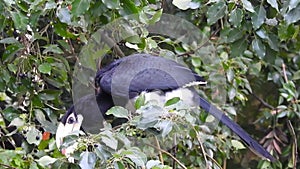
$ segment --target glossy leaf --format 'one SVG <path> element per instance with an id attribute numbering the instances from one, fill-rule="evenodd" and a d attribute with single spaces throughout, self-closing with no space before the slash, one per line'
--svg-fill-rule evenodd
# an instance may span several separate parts
<path id="1" fill-rule="evenodd" d="M 5 62 L 11 62 L 14 58 L 17 52 L 21 50 L 22 48 L 22 46 L 14 44 L 10 45 L 5 49 L 5 50 L 2 56 L 2 60 Z"/>
<path id="2" fill-rule="evenodd" d="M 87 169 L 91 169 L 95 168 L 96 160 L 96 154 L 92 152 L 84 151 L 86 152 L 81 153 L 80 156 L 79 166 L 82 168 Z"/>
<path id="3" fill-rule="evenodd" d="M 39 144 L 42 139 L 42 135 L 40 131 L 33 127 L 30 127 L 26 134 L 26 139 L 29 144 L 32 144 L 39 145 Z"/>
<path id="4" fill-rule="evenodd" d="M 237 29 L 231 29 L 229 32 L 227 39 L 227 42 L 231 43 L 236 41 L 242 38 L 244 34 L 241 30 Z"/>
<path id="5" fill-rule="evenodd" d="M 254 10 L 254 8 L 250 1 L 246 0 L 242 0 L 243 6 L 245 9 L 252 13 L 256 12 Z"/>
<path id="6" fill-rule="evenodd" d="M 236 57 L 244 53 L 245 50 L 247 49 L 248 43 L 246 40 L 247 39 L 242 39 L 244 38 L 240 39 L 236 41 L 230 45 L 231 49 L 231 55 L 235 57 Z"/>
<path id="7" fill-rule="evenodd" d="M 300 2 L 297 0 L 290 0 L 288 4 L 289 10 L 291 10 L 297 7 Z"/>
<path id="8" fill-rule="evenodd" d="M 57 10 L 57 14 L 56 14 L 59 19 L 62 23 L 66 23 L 70 25 L 71 23 L 71 15 L 69 10 L 67 9 L 69 8 L 61 8 Z"/>
<path id="9" fill-rule="evenodd" d="M 63 51 L 57 46 L 59 45 L 48 45 L 43 47 L 46 49 L 43 51 L 43 54 L 45 54 L 50 52 L 56 54 L 63 54 Z"/>
<path id="10" fill-rule="evenodd" d="M 277 0 L 267 0 L 267 1 L 272 7 L 278 11 L 279 11 L 278 6 Z"/>
<path id="11" fill-rule="evenodd" d="M 259 57 L 261 59 L 263 59 L 265 57 L 266 53 L 266 48 L 264 44 L 262 43 L 260 39 L 257 38 L 253 40 L 252 43 L 252 47 L 255 52 Z"/>
<path id="12" fill-rule="evenodd" d="M 15 12 L 10 12 L 10 13 L 12 17 L 13 22 L 14 20 L 14 25 L 16 29 L 21 30 L 26 30 L 26 27 L 28 23 L 28 17 L 23 14 L 19 11 Z"/>
<path id="13" fill-rule="evenodd" d="M 294 23 L 300 20 L 300 5 L 299 5 L 295 8 L 294 8 L 288 12 L 288 13 L 284 15 L 284 18 L 288 25 L 289 24 Z"/>
<path id="14" fill-rule="evenodd" d="M 18 42 L 15 38 L 11 37 L 7 38 L 5 38 L 0 40 L 0 43 L 5 44 L 9 44 L 18 43 Z"/>
<path id="15" fill-rule="evenodd" d="M 112 115 L 119 118 L 127 118 L 127 119 L 129 118 L 129 114 L 128 110 L 120 106 L 117 106 L 113 107 L 106 112 L 107 115 Z"/>
<path id="16" fill-rule="evenodd" d="M 261 4 L 260 7 L 255 9 L 255 11 L 252 16 L 252 21 L 253 27 L 254 29 L 258 29 L 265 21 L 266 16 L 266 12 L 263 6 Z"/>
<path id="17" fill-rule="evenodd" d="M 179 97 L 175 97 L 169 100 L 167 100 L 167 103 L 166 101 L 165 106 L 169 106 L 175 104 L 180 101 L 180 98 Z"/>
<path id="18" fill-rule="evenodd" d="M 118 0 L 102 0 L 102 1 L 106 6 L 107 8 L 112 9 L 118 9 L 122 6 L 120 6 L 120 1 Z M 128 2 L 123 2 L 126 3 Z"/>
<path id="19" fill-rule="evenodd" d="M 73 16 L 78 16 L 86 12 L 90 6 L 90 2 L 92 1 L 89 0 L 74 0 L 72 3 L 72 8 L 71 12 Z"/>
<path id="20" fill-rule="evenodd" d="M 231 140 L 232 145 L 235 149 L 239 150 L 240 149 L 245 149 L 246 148 L 240 141 L 236 140 Z"/>
<path id="21" fill-rule="evenodd" d="M 216 3 L 209 7 L 208 11 L 207 12 L 207 21 L 209 25 L 212 25 L 213 24 L 223 17 L 227 12 L 227 8 L 226 4 L 222 1 L 220 1 Z"/>
<path id="22" fill-rule="evenodd" d="M 41 159 L 36 160 L 40 165 L 45 167 L 49 165 L 54 163 L 57 159 L 55 158 L 53 158 L 49 156 L 44 156 L 40 158 Z"/>
<path id="23" fill-rule="evenodd" d="M 40 65 L 39 64 L 38 70 L 42 73 L 47 74 L 51 74 L 51 65 L 48 63 L 44 63 Z"/>
<path id="24" fill-rule="evenodd" d="M 237 8 L 235 8 L 235 9 L 231 11 L 229 19 L 229 21 L 232 25 L 233 24 L 234 27 L 240 27 L 242 21 L 244 14 L 243 16 L 243 11 L 241 9 Z"/>

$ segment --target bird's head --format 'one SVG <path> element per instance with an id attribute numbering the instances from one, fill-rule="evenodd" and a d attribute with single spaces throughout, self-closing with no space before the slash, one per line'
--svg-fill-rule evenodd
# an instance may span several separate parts
<path id="1" fill-rule="evenodd" d="M 79 134 L 81 126 L 83 120 L 83 116 L 81 114 L 77 114 L 74 110 L 74 106 L 72 106 L 62 118 L 57 128 L 56 135 L 56 144 L 59 149 L 63 143 L 63 141 L 64 137 L 65 137 L 72 134 Z M 65 150 L 62 150 L 62 153 L 65 154 Z"/>

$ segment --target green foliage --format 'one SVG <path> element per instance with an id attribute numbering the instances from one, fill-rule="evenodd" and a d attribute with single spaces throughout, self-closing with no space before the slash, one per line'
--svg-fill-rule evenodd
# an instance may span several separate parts
<path id="1" fill-rule="evenodd" d="M 0 64 L 0 111 L 1 141 L 11 141 L 13 134 L 18 133 L 23 136 L 25 141 L 15 150 L 9 150 L 4 147 L 0 149 L 0 168 L 9 166 L 13 168 L 72 168 L 102 166 L 109 168 L 138 168 L 144 166 L 148 168 L 172 168 L 173 159 L 179 160 L 175 164 L 191 168 L 204 168 L 208 165 L 216 169 L 226 163 L 230 167 L 249 168 L 291 168 L 297 164 L 296 158 L 299 130 L 300 106 L 299 102 L 300 58 L 299 54 L 300 46 L 299 26 L 300 14 L 300 1 L 278 1 L 274 0 L 260 1 L 253 0 L 229 1 L 195 1 L 177 0 L 160 2 L 155 0 L 130 1 L 108 0 L 97 1 L 85 0 L 39 0 L 35 1 L 21 0 L 5 0 L 0 2 L 1 59 Z M 257 139 L 261 138 L 261 144 L 280 160 L 274 164 L 261 160 L 253 164 L 249 162 L 253 155 L 248 155 L 236 137 L 232 135 L 228 129 L 217 126 L 214 131 L 206 124 L 214 120 L 207 113 L 195 112 L 186 107 L 176 98 L 167 101 L 164 106 L 146 103 L 144 97 L 140 96 L 135 104 L 139 114 L 135 117 L 130 116 L 130 112 L 120 107 L 113 107 L 108 113 L 118 117 L 126 117 L 129 121 L 117 129 L 112 129 L 109 124 L 98 134 L 90 137 L 71 137 L 64 140 L 65 144 L 79 143 L 73 156 L 77 160 L 75 164 L 69 163 L 55 146 L 55 133 L 59 118 L 71 104 L 72 74 L 81 49 L 98 29 L 120 17 L 126 18 L 134 27 L 119 27 L 127 31 L 129 36 L 119 43 L 124 54 L 139 52 L 159 54 L 165 57 L 184 60 L 193 70 L 206 78 L 209 85 L 198 92 L 214 102 L 231 116 Z M 210 55 L 209 50 L 199 54 L 198 49 L 206 45 L 201 44 L 187 45 L 168 37 L 151 34 L 142 26 L 158 22 L 163 13 L 169 13 L 184 18 L 192 23 L 208 37 L 217 50 L 215 54 L 221 62 L 206 62 L 199 56 Z M 137 148 L 131 138 L 143 140 L 143 136 L 151 133 L 153 128 L 160 131 L 157 136 L 168 142 L 175 136 L 179 136 L 175 155 L 153 147 L 147 146 Z M 223 94 L 213 86 L 222 86 L 225 90 L 226 102 L 218 100 L 214 97 Z M 86 53 L 94 59 L 108 51 L 99 51 L 99 53 Z M 226 74 L 224 79 L 217 74 L 213 74 L 213 69 Z M 113 56 L 121 57 L 114 49 L 107 53 Z M 157 152 L 154 156 L 144 153 Z M 129 32 L 134 29 L 142 33 Z M 134 17 L 127 16 L 138 12 Z M 88 86 L 89 80 L 83 80 Z M 95 66 L 94 60 L 89 61 Z M 251 130 L 254 127 L 257 132 Z"/>

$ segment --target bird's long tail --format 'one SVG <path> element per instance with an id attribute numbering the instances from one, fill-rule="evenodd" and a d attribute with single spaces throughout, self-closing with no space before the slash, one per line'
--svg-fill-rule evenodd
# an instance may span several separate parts
<path id="1" fill-rule="evenodd" d="M 276 159 L 267 151 L 256 141 L 245 131 L 239 125 L 233 121 L 221 111 L 217 108 L 211 104 L 206 100 L 199 96 L 199 101 L 200 107 L 211 114 L 216 118 L 222 122 L 222 123 L 228 127 L 243 140 L 244 143 L 256 154 L 262 157 L 263 158 L 270 160 L 272 162 L 276 161 Z"/>

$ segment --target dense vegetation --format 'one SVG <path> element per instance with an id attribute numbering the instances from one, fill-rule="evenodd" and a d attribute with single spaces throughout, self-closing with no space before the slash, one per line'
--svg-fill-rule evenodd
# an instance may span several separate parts
<path id="1" fill-rule="evenodd" d="M 159 168 L 193 168 L 278 168 L 296 168 L 300 141 L 298 137 L 300 130 L 299 121 L 300 113 L 299 92 L 300 68 L 300 1 L 289 0 L 285 1 L 268 0 L 264 1 L 248 0 L 213 1 L 189 0 L 139 0 L 132 1 L 112 0 L 93 1 L 89 0 L 2 0 L 0 4 L 0 51 L 1 55 L 0 64 L 0 123 L 1 131 L 0 168 L 75 168 L 81 166 L 85 168 L 99 167 L 104 168 Z M 147 104 L 141 95 L 135 105 L 141 113 L 138 117 L 130 119 L 127 110 L 120 107 L 113 108 L 108 112 L 118 117 L 129 117 L 129 122 L 116 129 L 112 129 L 108 123 L 100 134 L 87 137 L 70 136 L 65 141 L 66 146 L 76 142 L 80 144 L 72 156 L 76 159 L 74 164 L 68 162 L 67 158 L 60 153 L 55 144 L 55 133 L 59 118 L 73 102 L 85 93 L 84 88 L 93 90 L 93 76 L 99 66 L 98 59 L 102 58 L 102 66 L 120 57 L 139 52 L 149 53 L 175 59 L 184 62 L 208 81 L 206 88 L 196 86 L 202 96 L 210 100 L 235 120 L 279 160 L 275 163 L 261 160 L 242 145 L 238 138 L 222 125 L 214 126 L 209 124 L 214 121 L 207 113 L 194 111 L 180 104 L 176 98 L 150 110 Z M 160 121 L 159 126 L 162 132 L 156 137 L 147 137 L 145 131 L 153 126 L 153 121 Z M 166 34 L 159 34 L 146 28 L 161 21 L 164 15 L 170 20 L 164 20 L 169 23 L 159 29 Z M 14 137 L 24 138 L 22 145 L 17 148 L 18 143 L 13 141 Z M 174 112 L 171 117 L 162 117 L 165 110 Z M 137 146 L 133 143 L 138 140 L 144 140 L 144 146 Z M 104 46 L 96 40 L 101 35 L 100 41 L 110 45 Z M 178 32 L 167 30 L 173 26 Z M 143 116 L 150 111 L 153 116 Z M 163 147 L 171 143 L 177 146 Z M 105 30 L 104 36 L 99 30 Z"/>

